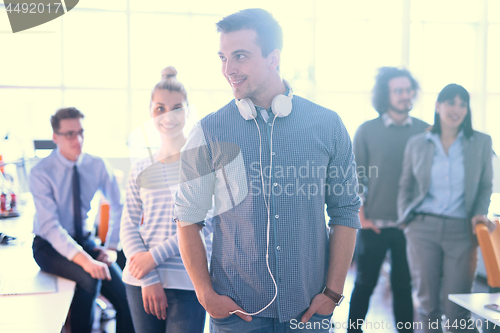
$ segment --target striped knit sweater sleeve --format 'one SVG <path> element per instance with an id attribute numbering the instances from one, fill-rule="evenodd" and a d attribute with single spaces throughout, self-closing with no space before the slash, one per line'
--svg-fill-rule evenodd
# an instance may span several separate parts
<path id="1" fill-rule="evenodd" d="M 139 162 L 130 172 L 128 179 L 126 198 L 122 215 L 120 233 L 120 237 L 123 247 L 124 253 L 127 258 L 131 258 L 135 253 L 149 251 L 143 240 L 139 231 L 140 224 L 141 222 L 143 205 L 140 196 L 140 189 L 136 181 L 140 169 L 139 167 Z M 154 269 L 141 279 L 141 282 L 143 287 L 155 284 L 156 283 L 161 283 L 160 279 L 155 269 Z"/>

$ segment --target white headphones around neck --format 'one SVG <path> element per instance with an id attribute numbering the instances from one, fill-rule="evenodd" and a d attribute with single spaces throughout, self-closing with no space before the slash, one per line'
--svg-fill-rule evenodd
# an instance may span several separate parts
<path id="1" fill-rule="evenodd" d="M 283 81 L 289 92 L 288 95 L 280 94 L 274 97 L 272 101 L 271 107 L 273 114 L 277 117 L 284 117 L 288 116 L 291 112 L 292 108 L 292 103 L 293 93 L 292 89 L 287 81 L 283 80 Z M 251 120 L 257 118 L 257 112 L 255 106 L 249 98 L 245 99 L 235 100 L 236 104 L 241 115 L 245 120 Z"/>
<path id="2" fill-rule="evenodd" d="M 247 315 L 253 316 L 260 313 L 270 306 L 276 300 L 278 291 L 276 282 L 269 265 L 269 249 L 270 227 L 270 216 L 271 212 L 270 207 L 270 202 L 265 199 L 267 194 L 270 200 L 271 194 L 271 186 L 273 162 L 273 154 L 270 155 L 269 182 L 269 194 L 265 192 L 264 177 L 262 163 L 262 136 L 256 119 L 257 117 L 257 112 L 253 102 L 249 99 L 243 99 L 239 100 L 235 100 L 236 104 L 241 115 L 245 120 L 254 120 L 256 126 L 258 130 L 259 138 L 259 156 L 263 198 L 267 211 L 267 230 L 266 237 L 267 241 L 266 252 L 266 264 L 275 288 L 275 293 L 273 298 L 265 307 L 254 313 L 250 314 L 241 310 L 230 311 L 229 314 L 233 314 L 237 312 Z M 284 84 L 288 89 L 288 95 L 280 94 L 274 97 L 271 104 L 271 109 L 275 116 L 272 123 L 270 138 L 270 151 L 273 152 L 273 137 L 274 123 L 278 117 L 286 117 L 291 113 L 292 105 L 293 92 L 287 81 L 283 80 Z"/>

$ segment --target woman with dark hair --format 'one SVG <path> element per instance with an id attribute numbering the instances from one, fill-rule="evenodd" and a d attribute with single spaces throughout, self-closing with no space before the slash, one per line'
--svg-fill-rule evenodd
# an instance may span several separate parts
<path id="1" fill-rule="evenodd" d="M 435 121 L 431 131 L 411 137 L 406 147 L 402 174 L 399 185 L 398 204 L 399 223 L 406 223 L 407 252 L 410 269 L 420 303 L 419 314 L 423 323 L 424 332 L 441 331 L 442 326 L 453 331 L 478 331 L 471 327 L 470 312 L 448 300 L 448 294 L 457 293 L 470 293 L 475 275 L 477 256 L 477 241 L 475 235 L 475 224 L 483 223 L 494 228 L 494 224 L 486 218 L 492 191 L 492 141 L 491 136 L 472 130 L 469 92 L 458 84 L 449 84 L 439 93 L 435 108 Z M 440 322 L 443 312 L 446 316 L 446 321 Z"/>

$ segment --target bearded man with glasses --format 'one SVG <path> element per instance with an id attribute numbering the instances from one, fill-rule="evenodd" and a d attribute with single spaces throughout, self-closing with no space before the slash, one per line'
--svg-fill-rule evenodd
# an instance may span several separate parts
<path id="1" fill-rule="evenodd" d="M 394 327 L 398 328 L 399 333 L 410 333 L 414 330 L 405 328 L 405 323 L 413 323 L 413 310 L 411 281 L 406 254 L 406 238 L 397 222 L 397 204 L 398 184 L 402 171 L 403 157 L 406 143 L 411 136 L 422 132 L 430 125 L 409 115 L 420 86 L 407 69 L 383 66 L 379 70 L 372 93 L 372 103 L 379 116 L 362 124 L 354 135 L 353 146 L 358 173 L 358 180 L 363 193 L 359 193 L 364 203 L 359 215 L 363 229 L 358 231 L 355 255 L 356 265 L 356 280 L 350 303 L 349 324 L 348 333 L 361 333 L 369 305 L 370 299 L 379 277 L 379 272 L 388 252 L 390 252 L 391 268 L 390 279 L 393 295 Z"/>

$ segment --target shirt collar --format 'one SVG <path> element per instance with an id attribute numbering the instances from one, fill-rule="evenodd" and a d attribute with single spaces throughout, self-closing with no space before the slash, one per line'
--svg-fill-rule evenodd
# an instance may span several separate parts
<path id="1" fill-rule="evenodd" d="M 77 160 L 78 161 L 72 161 L 63 156 L 60 151 L 59 148 L 57 148 L 54 153 L 55 153 L 59 161 L 65 166 L 69 168 L 73 168 L 75 165 L 79 167 L 81 165 L 83 158 L 84 153 L 82 152 L 79 156 Z"/>
<path id="2" fill-rule="evenodd" d="M 439 134 L 437 133 L 433 133 L 429 131 L 430 132 L 427 132 L 425 137 L 428 141 L 429 140 L 436 142 L 438 139 L 439 141 Z M 463 131 L 464 130 L 460 130 L 458 134 L 456 139 L 460 139 L 461 140 L 465 137 Z"/>
<path id="3" fill-rule="evenodd" d="M 289 92 L 290 92 L 290 88 L 289 87 L 285 85 L 286 89 L 285 93 L 283 94 L 287 96 L 288 96 Z M 265 109 L 264 108 L 260 106 L 256 105 L 255 106 L 255 107 L 257 111 L 261 111 Z M 268 112 L 269 115 L 271 113 L 272 109 L 271 105 L 269 108 L 269 109 L 265 110 Z"/>
<path id="4" fill-rule="evenodd" d="M 412 119 L 412 117 L 408 115 L 408 117 L 400 124 L 398 124 L 392 117 L 388 116 L 390 115 L 386 112 L 382 114 L 382 119 L 384 123 L 385 127 L 395 126 L 398 127 L 411 126 L 413 122 Z"/>

